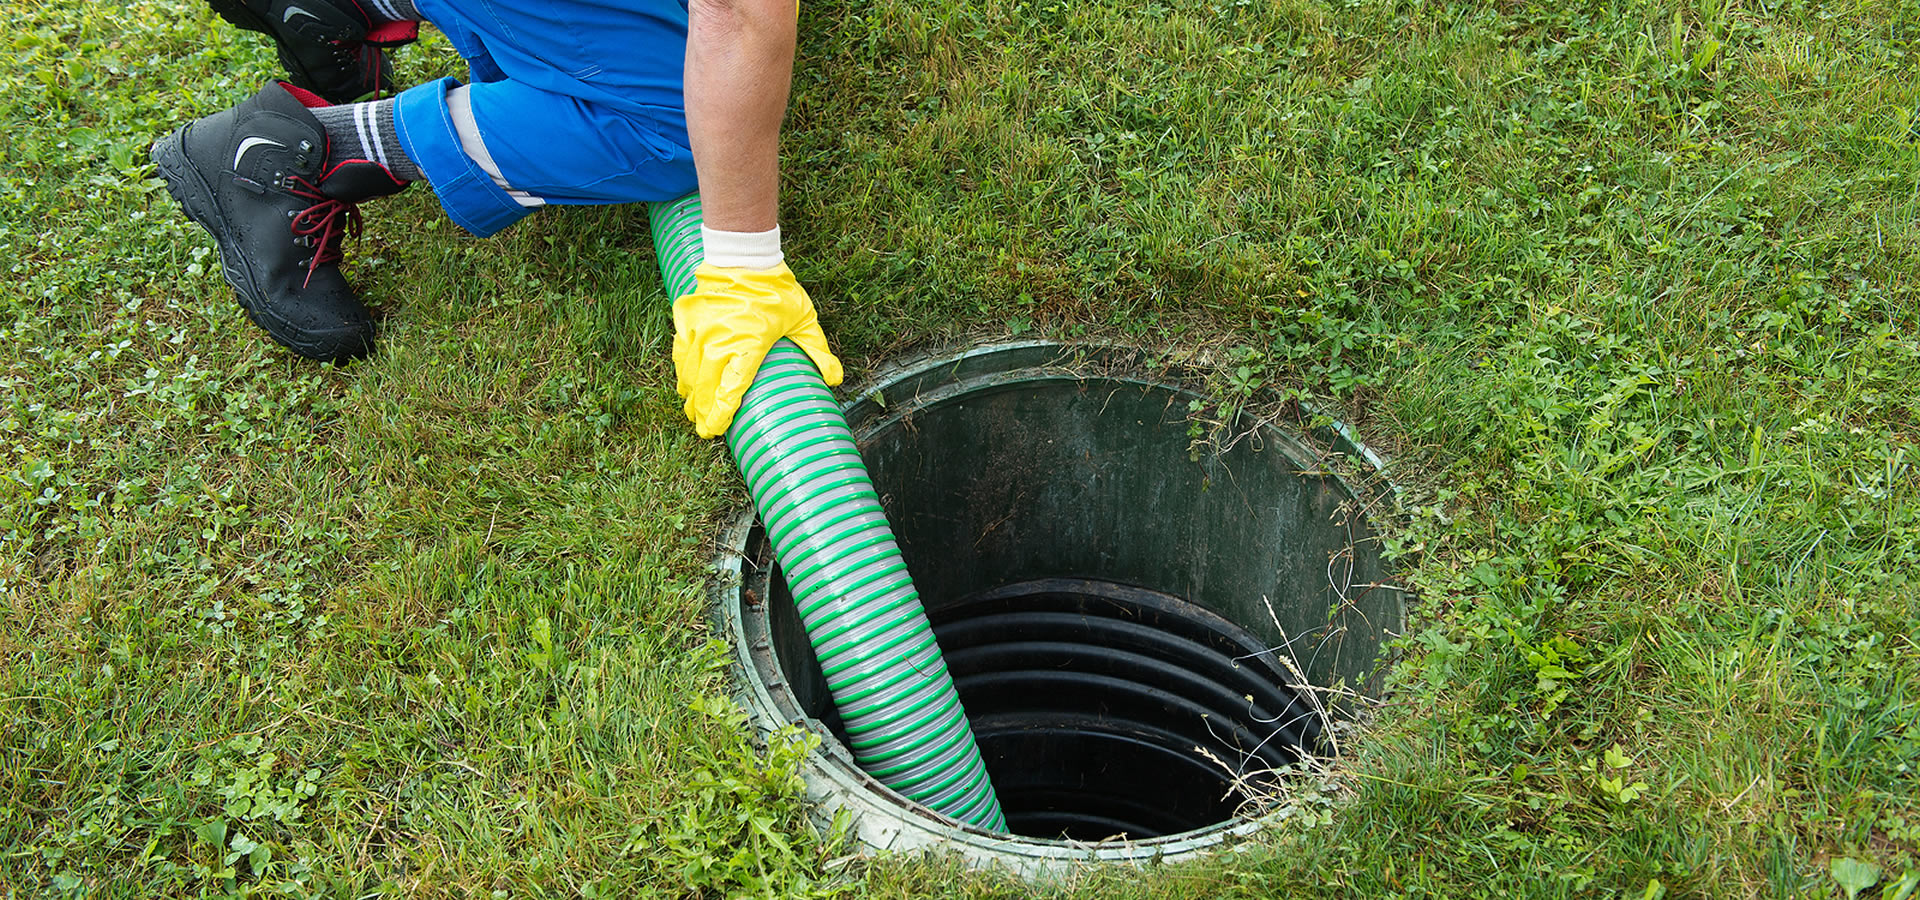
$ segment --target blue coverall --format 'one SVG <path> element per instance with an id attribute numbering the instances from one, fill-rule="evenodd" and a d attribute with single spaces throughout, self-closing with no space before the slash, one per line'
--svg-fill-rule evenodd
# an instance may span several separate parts
<path id="1" fill-rule="evenodd" d="M 697 188 L 685 117 L 683 71 L 687 29 L 687 0 L 416 0 L 421 15 L 440 30 L 469 64 L 471 110 L 487 152 L 509 186 L 555 204 L 605 204 L 674 199 Z M 420 167 L 450 219 L 477 236 L 489 236 L 529 213 L 464 151 L 446 100 L 458 81 L 448 78 L 408 89 L 397 96 L 395 124 L 405 151 Z"/>

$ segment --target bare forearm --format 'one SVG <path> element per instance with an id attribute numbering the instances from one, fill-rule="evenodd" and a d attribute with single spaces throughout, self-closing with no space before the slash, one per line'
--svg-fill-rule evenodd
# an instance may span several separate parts
<path id="1" fill-rule="evenodd" d="M 694 0 L 689 5 L 689 34 L 686 57 L 685 90 L 689 136 L 697 167 L 705 224 L 715 230 L 753 232 L 772 229 L 777 224 L 779 167 L 778 154 L 779 133 L 788 98 L 795 47 L 797 14 L 794 0 Z"/>

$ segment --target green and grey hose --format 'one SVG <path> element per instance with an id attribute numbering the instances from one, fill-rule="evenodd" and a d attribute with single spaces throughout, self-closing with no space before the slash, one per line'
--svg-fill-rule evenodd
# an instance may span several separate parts
<path id="1" fill-rule="evenodd" d="M 1005 831 L 1004 817 L 946 665 L 845 418 L 809 357 L 784 338 L 767 355 L 725 437 L 782 567 L 861 768 L 902 795 L 940 813 L 994 831 Z M 673 202 L 648 204 L 651 229 L 668 296 L 675 299 L 695 289 L 694 272 L 702 258 L 700 201 L 696 193 Z"/>

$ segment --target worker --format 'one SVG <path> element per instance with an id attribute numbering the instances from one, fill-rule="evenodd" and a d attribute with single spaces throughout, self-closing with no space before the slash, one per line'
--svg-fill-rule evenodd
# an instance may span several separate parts
<path id="1" fill-rule="evenodd" d="M 189 123 L 156 142 L 151 154 L 172 195 L 216 240 L 226 278 L 250 320 L 300 356 L 342 364 L 373 352 L 375 321 L 341 272 L 342 238 L 360 231 L 359 202 L 393 194 L 424 180 L 454 224 L 484 238 L 549 205 L 658 202 L 700 191 L 704 263 L 695 271 L 697 289 L 674 303 L 673 361 L 685 412 L 702 438 L 723 434 L 768 349 L 783 336 L 807 351 L 831 386 L 843 377 L 807 294 L 785 263 L 778 220 L 778 140 L 789 92 L 798 27 L 792 0 L 212 0 L 213 9 L 236 26 L 270 36 L 289 75 L 236 106 Z M 387 53 L 413 39 L 423 21 L 439 29 L 469 65 L 469 79 L 445 78 L 390 94 L 393 69 Z"/>

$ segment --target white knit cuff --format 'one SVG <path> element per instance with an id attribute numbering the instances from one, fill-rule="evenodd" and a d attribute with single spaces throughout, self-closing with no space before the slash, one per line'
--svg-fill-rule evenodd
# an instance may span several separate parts
<path id="1" fill-rule="evenodd" d="M 713 266 L 759 269 L 769 269 L 781 264 L 784 260 L 781 244 L 781 233 L 778 225 L 767 231 L 750 233 L 713 230 L 702 225 L 701 232 L 705 263 Z"/>

